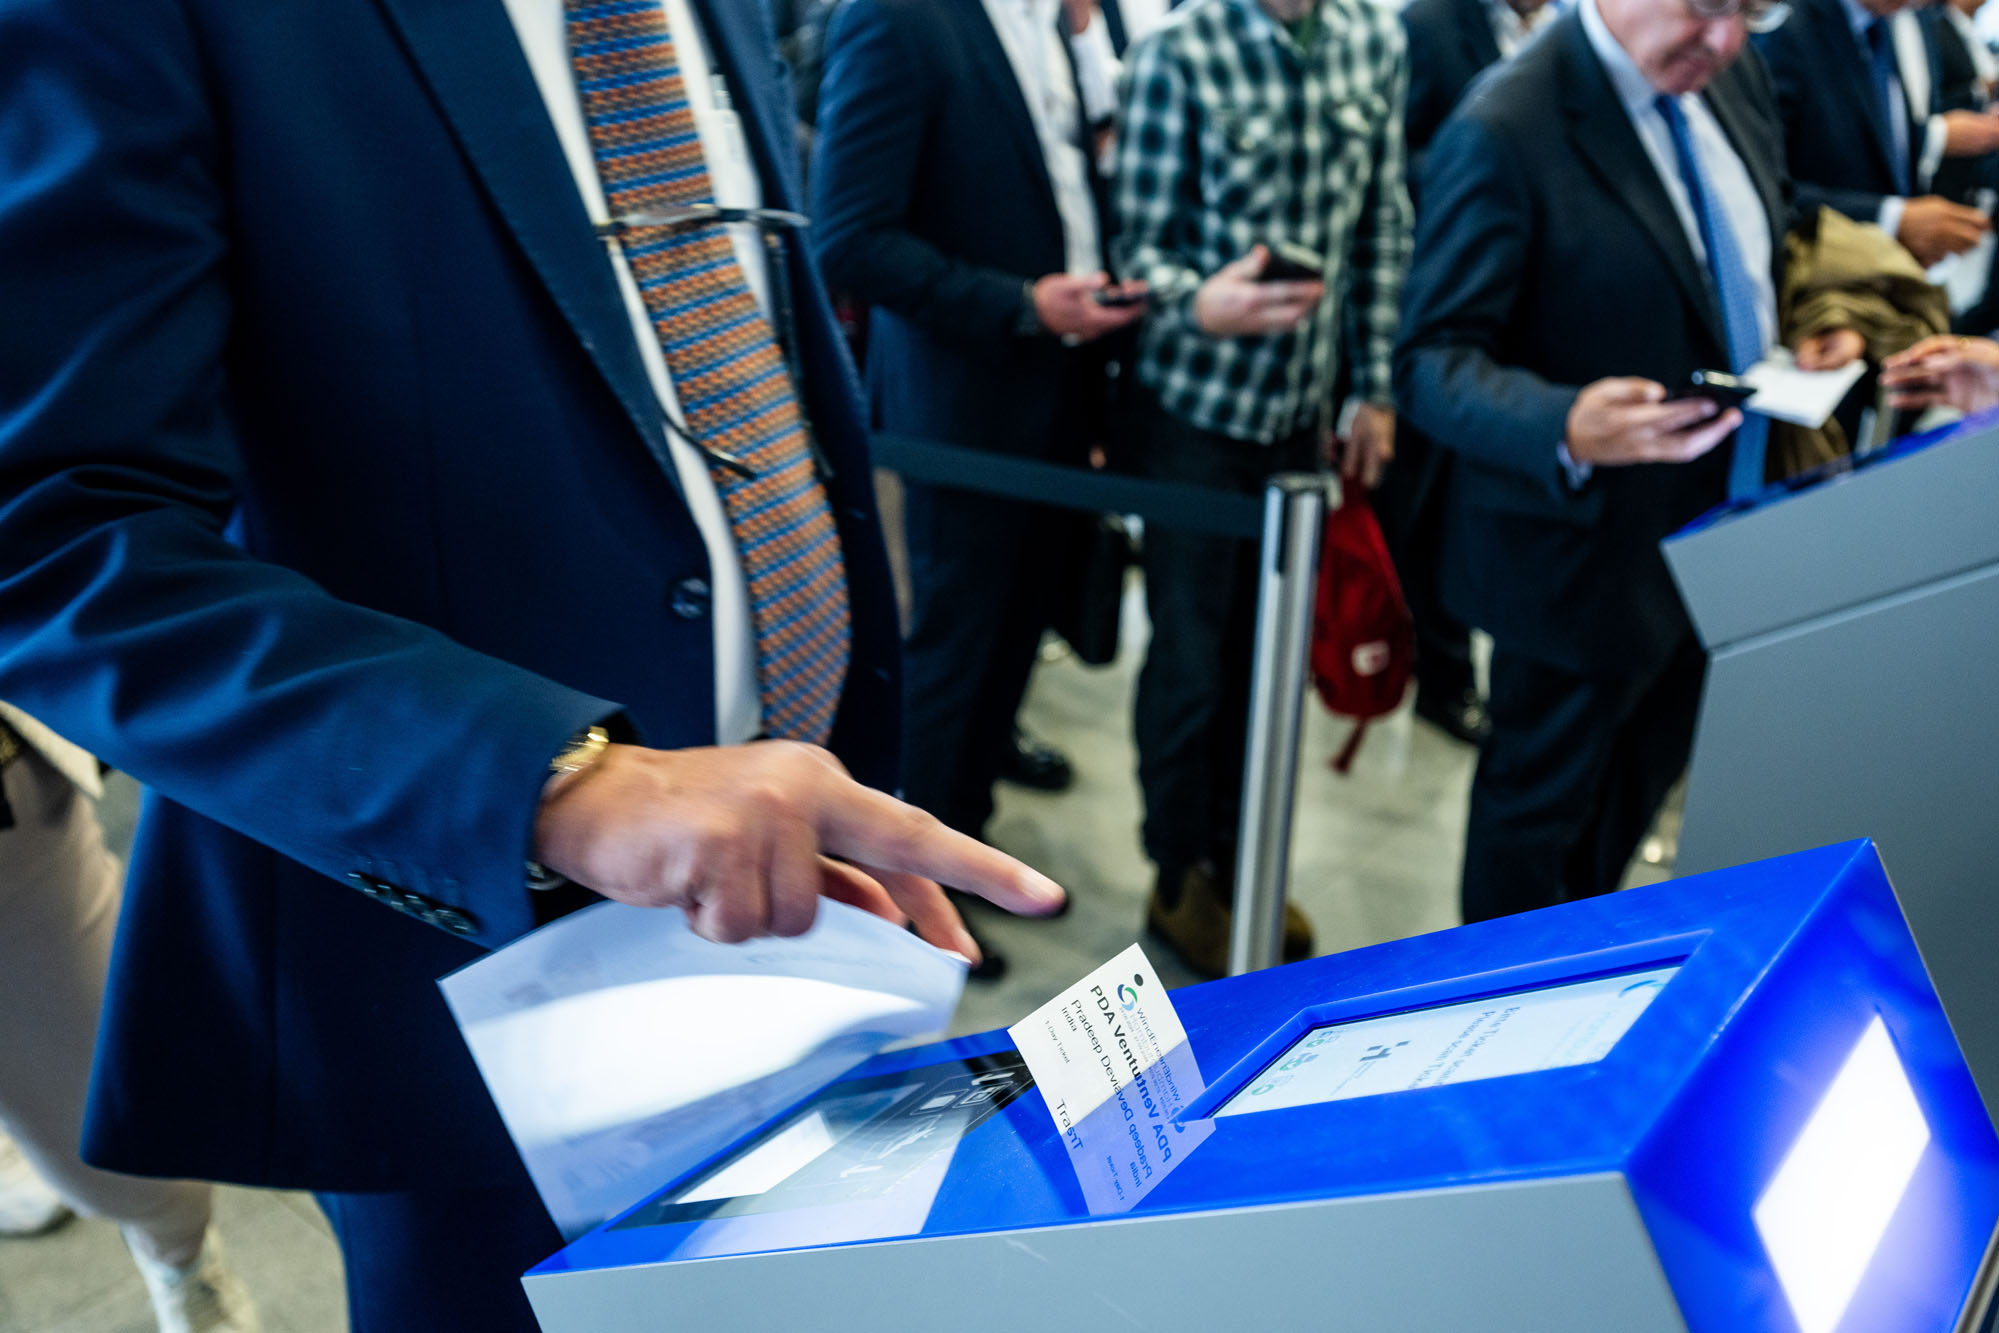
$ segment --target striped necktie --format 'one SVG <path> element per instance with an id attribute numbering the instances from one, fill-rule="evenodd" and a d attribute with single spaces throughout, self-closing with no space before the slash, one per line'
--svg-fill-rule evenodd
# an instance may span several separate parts
<path id="1" fill-rule="evenodd" d="M 1654 101 L 1671 134 L 1679 169 L 1705 250 L 1710 279 L 1722 315 L 1730 371 L 1739 374 L 1762 360 L 1765 349 L 1757 311 L 1755 284 L 1742 258 L 1739 242 L 1724 210 L 1706 182 L 1685 116 L 1676 98 L 1662 94 Z M 1735 433 L 1728 492 L 1731 500 L 1754 494 L 1763 487 L 1769 420 L 1760 414 L 1745 412 L 1743 422 Z"/>
<path id="2" fill-rule="evenodd" d="M 844 564 L 830 505 L 815 467 L 784 359 L 722 227 L 638 227 L 623 233 L 623 252 L 661 345 L 688 429 L 711 456 L 711 468 L 748 584 L 764 730 L 768 735 L 823 743 L 830 732 L 849 657 L 849 614 Z M 566 0 L 568 48 L 600 180 L 613 218 L 672 203 L 715 202 L 661 0 Z M 716 454 L 738 460 L 752 477 L 717 463 Z"/>

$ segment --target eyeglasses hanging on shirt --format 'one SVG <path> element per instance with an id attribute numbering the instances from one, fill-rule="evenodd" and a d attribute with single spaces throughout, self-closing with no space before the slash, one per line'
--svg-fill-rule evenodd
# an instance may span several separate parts
<path id="1" fill-rule="evenodd" d="M 591 223 L 594 234 L 602 241 L 616 243 L 632 232 L 643 230 L 685 231 L 698 228 L 747 224 L 758 228 L 764 240 L 776 337 L 797 398 L 804 403 L 804 389 L 794 309 L 791 297 L 785 236 L 809 226 L 809 216 L 795 211 L 762 207 L 735 207 L 712 202 L 676 202 L 620 213 L 608 219 Z M 679 415 L 660 404 L 669 428 L 710 461 L 745 479 L 754 479 L 754 472 L 744 461 L 701 440 Z M 733 115 L 733 103 L 720 69 L 710 68 L 709 83 L 715 108 Z M 806 443 L 822 483 L 833 476 L 833 470 L 808 423 L 805 428 Z"/>

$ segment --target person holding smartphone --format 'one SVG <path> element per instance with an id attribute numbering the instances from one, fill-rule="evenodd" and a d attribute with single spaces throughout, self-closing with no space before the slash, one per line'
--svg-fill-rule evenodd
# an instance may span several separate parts
<path id="1" fill-rule="evenodd" d="M 1400 115 L 1407 77 L 1403 32 L 1394 11 L 1357 0 L 1193 0 L 1125 54 L 1127 74 L 1115 177 L 1119 272 L 1147 284 L 1151 297 L 1136 364 L 1141 396 L 1130 452 L 1146 475 L 1233 491 L 1259 492 L 1272 474 L 1332 463 L 1371 487 L 1394 452 L 1389 364 L 1411 234 Z M 1144 564 L 1153 635 L 1138 687 L 1135 725 L 1145 809 L 1142 841 L 1158 872 L 1147 924 L 1199 972 L 1220 973 L 1226 961 L 1256 591 L 1255 549 L 1248 543 L 1148 526 Z M 1312 951 L 1310 926 L 1291 908 L 1283 942 L 1287 959 Z M 1352 325 L 1352 400 L 1334 402 L 1345 325 Z"/>
<path id="2" fill-rule="evenodd" d="M 1783 20 L 1784 5 L 1767 0 L 1580 0 L 1458 109 L 1431 146 L 1397 365 L 1398 402 L 1420 430 L 1456 455 L 1444 489 L 1440 583 L 1447 608 L 1493 635 L 1489 735 L 1473 780 L 1461 890 L 1466 921 L 1518 912 L 1614 889 L 1689 754 L 1706 661 L 1658 547 L 1660 539 L 1729 496 L 1751 494 L 1765 482 L 1767 421 L 1693 381 L 1696 371 L 1743 373 L 1775 345 L 1788 185 L 1777 104 L 1759 61 L 1736 59 L 1750 35 Z M 1862 341 L 1852 329 L 1829 329 L 1797 347 L 1799 365 L 1830 370 L 1859 354 Z"/>

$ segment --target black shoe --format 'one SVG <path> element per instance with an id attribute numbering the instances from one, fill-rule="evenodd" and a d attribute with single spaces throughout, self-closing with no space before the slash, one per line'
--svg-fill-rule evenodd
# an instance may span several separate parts
<path id="1" fill-rule="evenodd" d="M 1069 760 L 1063 753 L 1016 730 L 1012 744 L 1003 756 L 998 778 L 1002 781 L 1040 791 L 1059 792 L 1069 787 L 1073 780 L 1073 769 Z"/>
<path id="2" fill-rule="evenodd" d="M 1006 956 L 998 950 L 971 925 L 971 915 L 963 907 L 969 896 L 954 890 L 946 890 L 948 896 L 964 921 L 967 932 L 971 934 L 981 956 L 980 961 L 972 965 L 968 973 L 969 980 L 996 981 L 1005 976 L 1009 965 Z"/>
<path id="3" fill-rule="evenodd" d="M 1484 703 L 1475 690 L 1468 688 L 1457 694 L 1423 689 L 1419 684 L 1414 710 L 1416 716 L 1430 722 L 1458 740 L 1476 746 L 1481 744 L 1490 736 L 1491 722 Z"/>

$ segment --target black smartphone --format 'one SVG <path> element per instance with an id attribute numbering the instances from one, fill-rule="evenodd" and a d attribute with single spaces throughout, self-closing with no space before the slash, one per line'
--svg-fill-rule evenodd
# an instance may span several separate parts
<path id="1" fill-rule="evenodd" d="M 1147 299 L 1147 293 L 1143 291 L 1129 291 L 1112 287 L 1107 287 L 1093 292 L 1093 299 L 1100 306 L 1115 308 L 1120 308 L 1143 304 Z"/>
<path id="2" fill-rule="evenodd" d="M 1294 242 L 1280 241 L 1269 245 L 1270 256 L 1257 280 L 1266 282 L 1285 281 L 1315 281 L 1324 277 L 1324 262 L 1321 256 L 1307 248 Z"/>
<path id="3" fill-rule="evenodd" d="M 1681 400 L 1693 398 L 1707 398 L 1723 409 L 1741 406 L 1757 392 L 1756 388 L 1746 380 L 1730 373 L 1707 370 L 1694 370 L 1686 384 L 1668 394 L 1668 400 Z"/>

